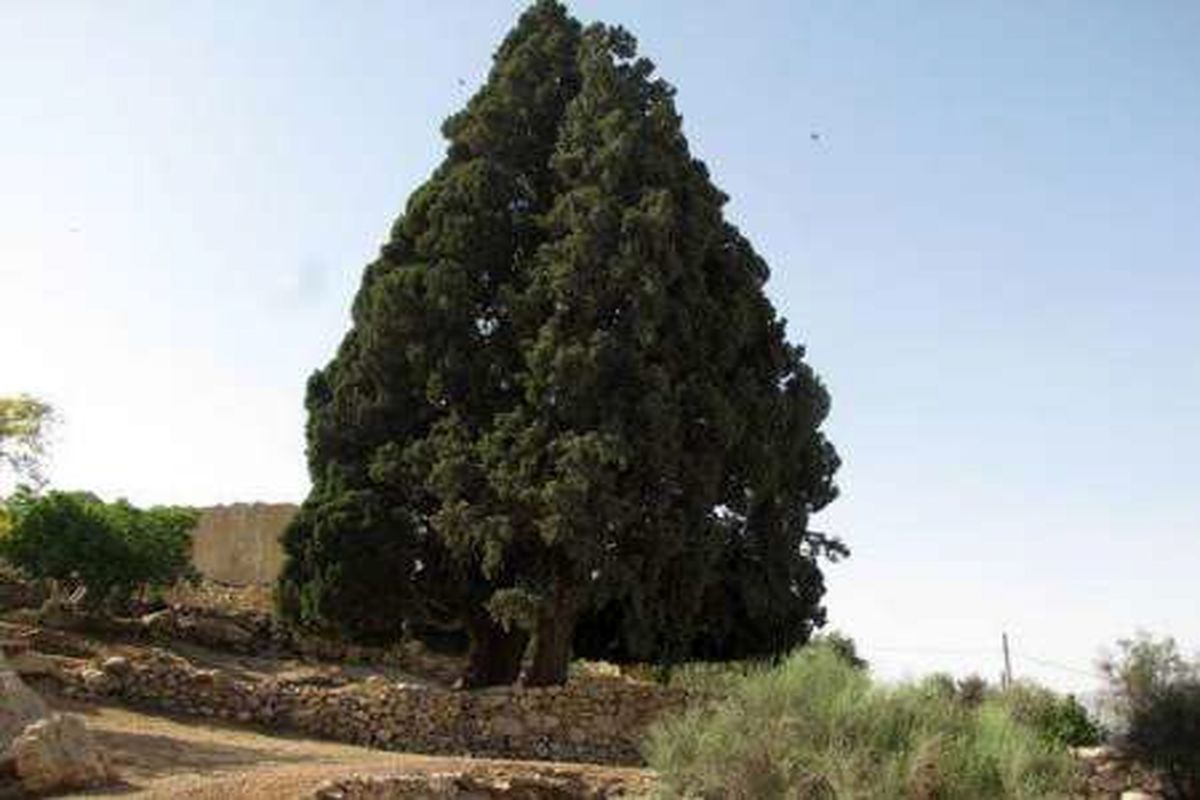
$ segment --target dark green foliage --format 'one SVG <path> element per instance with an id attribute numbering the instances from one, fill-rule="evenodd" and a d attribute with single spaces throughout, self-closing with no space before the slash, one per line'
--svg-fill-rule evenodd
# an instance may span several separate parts
<path id="1" fill-rule="evenodd" d="M 410 199 L 377 260 L 368 266 L 353 307 L 353 325 L 334 359 L 310 380 L 307 398 L 311 493 L 283 541 L 289 557 L 279 588 L 280 608 L 290 619 L 360 638 L 390 638 L 405 632 L 466 630 L 472 655 L 468 683 L 513 680 L 527 641 L 533 639 L 530 683 L 560 683 L 573 647 L 590 655 L 664 662 L 780 653 L 805 640 L 822 619 L 820 557 L 845 554 L 842 544 L 807 529 L 809 516 L 835 498 L 836 452 L 819 431 L 830 400 L 763 293 L 767 266 L 721 212 L 726 199 L 688 151 L 670 85 L 656 78 L 627 31 L 598 25 L 583 29 L 556 1 L 542 0 L 529 9 L 499 49 L 488 83 L 442 129 L 449 143 L 446 159 Z"/>
<path id="2" fill-rule="evenodd" d="M 1146 702 L 1135 709 L 1129 719 L 1127 741 L 1145 761 L 1163 772 L 1169 797 L 1200 799 L 1200 678 L 1192 678 L 1162 687 Z"/>
<path id="3" fill-rule="evenodd" d="M 197 577 L 190 559 L 190 536 L 197 519 L 195 511 L 173 507 L 156 507 L 142 511 L 122 499 L 107 505 L 88 493 L 52 492 L 42 497 L 21 491 L 7 502 L 11 528 L 0 539 L 0 557 L 33 579 L 53 579 L 68 588 L 86 587 L 85 601 L 94 607 L 104 604 L 121 608 L 139 591 L 165 587 Z"/>
<path id="4" fill-rule="evenodd" d="M 1164 791 L 1167 797 L 1185 799 L 1200 798 L 1200 662 L 1187 660 L 1179 654 L 1175 641 L 1170 638 L 1158 640 L 1141 633 L 1136 639 L 1120 641 L 1120 654 L 1103 665 L 1108 678 L 1111 698 L 1123 725 L 1125 742 L 1140 759 L 1161 771 L 1164 777 Z"/>

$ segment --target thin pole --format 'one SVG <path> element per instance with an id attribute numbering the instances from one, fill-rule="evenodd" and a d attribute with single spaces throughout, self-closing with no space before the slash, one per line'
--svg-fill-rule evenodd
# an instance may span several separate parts
<path id="1" fill-rule="evenodd" d="M 1008 637 L 1006 632 L 1002 632 L 1002 644 L 1004 664 L 1004 670 L 1002 678 L 1002 689 L 1010 689 L 1012 685 L 1012 674 L 1010 652 Z"/>

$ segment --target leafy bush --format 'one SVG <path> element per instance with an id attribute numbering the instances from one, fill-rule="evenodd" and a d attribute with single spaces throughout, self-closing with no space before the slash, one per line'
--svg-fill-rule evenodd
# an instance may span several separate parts
<path id="1" fill-rule="evenodd" d="M 973 674 L 959 680 L 957 684 L 957 696 L 961 702 L 971 707 L 976 707 L 982 704 L 989 695 L 990 688 L 986 680 L 977 674 Z"/>
<path id="2" fill-rule="evenodd" d="M 1071 695 L 1060 695 L 1046 688 L 1032 683 L 1021 682 L 1014 684 L 997 699 L 1007 706 L 1015 718 L 1026 724 L 1048 741 L 1066 746 L 1078 747 L 1098 745 L 1103 737 L 1103 732 L 1084 707 Z"/>
<path id="3" fill-rule="evenodd" d="M 817 645 L 797 652 L 778 668 L 753 674 L 738 684 L 725 701 L 707 709 L 695 709 L 653 728 L 645 748 L 649 763 L 659 772 L 666 797 L 715 797 L 751 800 L 858 797 L 883 798 L 1042 798 L 1066 795 L 1075 772 L 1067 749 L 1047 741 L 1014 717 L 1004 704 L 990 701 L 975 709 L 947 694 L 942 680 L 892 687 L 875 684 L 867 671 L 854 668 L 830 646 Z"/>
<path id="4" fill-rule="evenodd" d="M 1172 638 L 1156 639 L 1140 633 L 1135 639 L 1119 641 L 1120 654 L 1102 665 L 1108 679 L 1110 700 L 1123 725 L 1123 737 L 1128 747 L 1145 763 L 1162 771 L 1166 796 L 1173 798 L 1200 798 L 1200 663 L 1185 660 L 1179 653 L 1175 642 Z"/>
<path id="5" fill-rule="evenodd" d="M 1144 761 L 1162 772 L 1167 796 L 1174 798 L 1200 798 L 1200 679 L 1192 678 L 1162 687 L 1149 701 L 1136 709 L 1129 720 L 1128 743 Z"/>
<path id="6" fill-rule="evenodd" d="M 92 607 L 106 604 L 124 605 L 138 592 L 172 585 L 180 581 L 197 577 L 190 559 L 190 533 L 196 522 L 196 512 L 178 507 L 157 507 L 142 511 L 123 500 L 108 504 L 87 493 L 52 492 L 41 497 L 21 491 L 6 503 L 11 526 L 0 538 L 0 556 L 31 578 L 55 580 L 69 589 L 86 588 L 85 601 Z"/>

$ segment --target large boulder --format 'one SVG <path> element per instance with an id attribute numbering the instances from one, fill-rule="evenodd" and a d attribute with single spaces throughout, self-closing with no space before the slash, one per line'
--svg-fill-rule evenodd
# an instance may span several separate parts
<path id="1" fill-rule="evenodd" d="M 82 721 L 76 716 L 55 713 L 30 725 L 10 744 L 9 755 L 14 764 L 17 777 L 28 792 L 38 793 L 52 790 L 75 789 L 106 785 L 116 777 L 106 756 L 98 747 Z"/>
<path id="2" fill-rule="evenodd" d="M 31 724 L 47 716 L 49 712 L 41 698 L 24 684 L 15 672 L 10 669 L 2 652 L 0 652 L 0 755 L 6 751 L 14 739 L 18 736 Z"/>
<path id="3" fill-rule="evenodd" d="M 36 793 L 58 789 L 79 788 L 102 785 L 113 781 L 114 775 L 106 756 L 97 746 L 81 720 L 77 717 L 51 713 L 40 697 L 30 689 L 9 666 L 0 649 L 0 791 L 7 780 L 15 778 L 25 791 Z"/>

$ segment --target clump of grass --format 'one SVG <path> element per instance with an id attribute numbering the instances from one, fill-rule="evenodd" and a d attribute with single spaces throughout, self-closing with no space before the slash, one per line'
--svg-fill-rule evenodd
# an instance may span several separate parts
<path id="1" fill-rule="evenodd" d="M 937 798 L 941 800 L 1001 798 L 1045 798 L 1067 795 L 1075 771 L 1067 749 L 1047 741 L 1018 719 L 1000 702 L 986 702 L 976 708 L 961 702 L 931 682 L 891 686 L 875 684 L 866 670 L 856 668 L 826 645 L 799 651 L 775 669 L 754 672 L 735 684 L 721 703 L 692 711 L 653 728 L 646 745 L 647 760 L 659 772 L 663 796 L 741 800 L 804 800 L 820 798 Z"/>
<path id="2" fill-rule="evenodd" d="M 769 670 L 769 663 L 762 661 L 738 661 L 740 662 L 718 663 L 693 662 L 673 666 L 665 676 L 657 676 L 673 687 L 680 688 L 697 695 L 715 698 L 725 698 L 747 679 L 761 674 Z"/>

